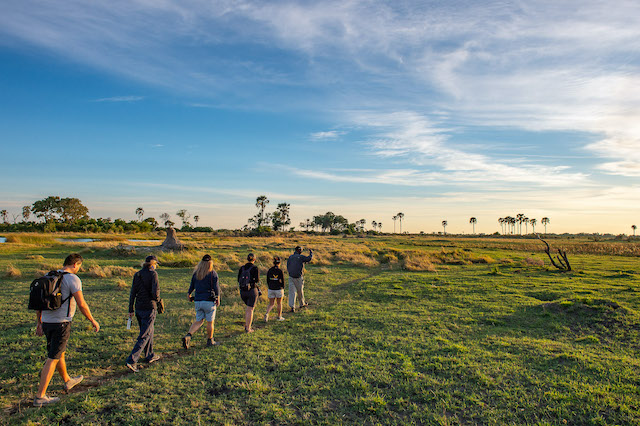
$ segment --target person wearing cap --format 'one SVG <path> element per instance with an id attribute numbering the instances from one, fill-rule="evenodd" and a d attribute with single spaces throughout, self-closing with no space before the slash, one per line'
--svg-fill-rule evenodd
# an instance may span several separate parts
<path id="1" fill-rule="evenodd" d="M 276 255 L 273 260 L 273 266 L 268 270 L 267 274 L 268 294 L 269 304 L 266 311 L 264 319 L 266 323 L 269 318 L 269 314 L 276 304 L 277 302 L 278 315 L 277 319 L 281 321 L 286 319 L 282 315 L 282 301 L 284 294 L 284 277 L 283 272 L 280 268 L 281 259 Z"/>
<path id="2" fill-rule="evenodd" d="M 158 264 L 158 260 L 155 255 L 150 255 L 145 260 L 140 271 L 134 275 L 129 301 L 129 316 L 131 319 L 134 315 L 134 304 L 135 306 L 135 313 L 140 329 L 139 335 L 131 353 L 126 361 L 126 366 L 134 372 L 138 372 L 137 363 L 143 354 L 147 363 L 152 363 L 162 358 L 157 354 L 155 354 L 153 349 L 154 331 L 154 325 L 157 314 L 157 304 L 160 299 L 159 288 L 159 282 L 156 270 Z"/>
<path id="3" fill-rule="evenodd" d="M 260 294 L 258 286 L 259 280 L 259 269 L 254 264 L 256 260 L 254 253 L 250 253 L 247 257 L 247 263 L 241 267 L 238 273 L 238 280 L 241 299 L 242 299 L 246 306 L 245 311 L 245 332 L 249 333 L 255 331 L 251 328 L 252 324 L 254 311 L 258 298 Z"/>
<path id="4" fill-rule="evenodd" d="M 302 255 L 302 246 L 296 246 L 293 254 L 287 259 L 287 269 L 289 277 L 289 305 L 291 309 L 291 312 L 295 312 L 296 295 L 299 298 L 300 308 L 308 306 L 304 297 L 304 280 L 303 276 L 304 268 L 304 263 L 308 263 L 312 260 L 313 254 L 311 249 L 309 249 L 309 256 Z"/>
<path id="5" fill-rule="evenodd" d="M 214 327 L 214 323 L 216 315 L 216 309 L 220 302 L 220 291 L 217 272 L 213 269 L 213 262 L 210 255 L 206 254 L 198 264 L 195 269 L 191 281 L 187 296 L 189 301 L 193 301 L 195 305 L 196 319 L 190 327 L 187 334 L 182 339 L 182 343 L 185 350 L 189 348 L 192 336 L 201 327 L 206 319 L 207 325 L 207 347 L 219 344 L 213 340 Z"/>

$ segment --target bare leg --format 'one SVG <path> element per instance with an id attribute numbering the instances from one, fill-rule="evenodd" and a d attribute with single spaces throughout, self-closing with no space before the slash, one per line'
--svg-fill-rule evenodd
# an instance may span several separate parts
<path id="1" fill-rule="evenodd" d="M 273 308 L 274 308 L 275 300 L 274 298 L 270 298 L 269 300 L 269 304 L 266 311 L 266 316 L 268 316 L 268 315 Z"/>
<path id="2" fill-rule="evenodd" d="M 278 318 L 282 317 L 282 299 L 284 298 L 278 298 L 276 299 L 277 303 L 278 313 Z"/>
<path id="3" fill-rule="evenodd" d="M 70 376 L 68 374 L 67 370 L 65 357 L 65 353 L 63 351 L 56 367 L 56 369 L 65 383 L 70 380 Z"/>
<path id="4" fill-rule="evenodd" d="M 214 323 L 212 320 L 211 322 L 207 322 L 207 335 L 209 340 L 213 340 L 214 327 Z"/>
<path id="5" fill-rule="evenodd" d="M 36 397 L 40 398 L 45 397 L 46 391 L 56 369 L 59 360 L 48 358 L 45 363 L 41 372 L 40 381 L 38 391 Z"/>
<path id="6" fill-rule="evenodd" d="M 189 330 L 188 333 L 189 334 L 193 335 L 196 331 L 197 332 L 202 325 L 204 321 L 204 319 L 199 321 L 194 321 Z"/>
<path id="7" fill-rule="evenodd" d="M 249 332 L 254 330 L 251 329 L 251 328 L 253 317 L 254 307 L 251 307 L 247 306 L 245 310 L 245 330 Z"/>

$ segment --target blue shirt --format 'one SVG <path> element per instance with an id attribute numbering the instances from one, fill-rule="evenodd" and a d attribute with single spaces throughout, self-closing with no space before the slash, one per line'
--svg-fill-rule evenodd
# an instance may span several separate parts
<path id="1" fill-rule="evenodd" d="M 195 301 L 212 301 L 211 296 L 214 294 L 219 297 L 220 292 L 217 273 L 214 271 L 209 272 L 202 280 L 198 280 L 195 273 L 193 274 L 188 292 L 190 295 L 195 289 Z"/>

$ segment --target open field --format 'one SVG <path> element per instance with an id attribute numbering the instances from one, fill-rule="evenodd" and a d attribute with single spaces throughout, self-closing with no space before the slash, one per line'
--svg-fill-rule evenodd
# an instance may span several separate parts
<path id="1" fill-rule="evenodd" d="M 142 242 L 133 250 L 118 245 L 130 238 L 148 240 L 159 236 L 90 235 L 102 241 L 82 243 L 58 242 L 55 235 L 15 234 L 0 246 L 0 403 L 3 409 L 2 423 L 77 424 L 255 423 L 260 424 L 344 423 L 389 424 L 640 424 L 640 300 L 639 243 L 629 242 L 606 243 L 582 240 L 549 240 L 553 247 L 566 247 L 574 272 L 562 273 L 552 268 L 538 240 L 409 236 L 338 237 L 297 235 L 266 238 L 239 238 L 198 235 L 180 236 L 190 250 L 175 254 L 157 253 L 153 242 Z M 78 311 L 67 353 L 70 375 L 83 374 L 86 380 L 68 395 L 63 394 L 59 376 L 54 376 L 48 394 L 62 396 L 60 404 L 40 409 L 30 407 L 45 354 L 45 339 L 34 335 L 34 313 L 26 309 L 28 285 L 37 274 L 60 266 L 66 254 L 76 251 L 86 257 L 82 273 L 84 295 L 102 329 L 97 335 Z M 243 306 L 236 291 L 235 271 L 250 250 L 257 254 L 263 274 L 275 253 L 285 258 L 297 243 L 314 249 L 314 263 L 307 267 L 305 291 L 313 306 L 295 314 L 285 313 L 287 321 L 263 323 L 264 300 L 256 307 L 255 334 L 243 334 Z M 169 308 L 156 322 L 156 351 L 166 358 L 132 375 L 123 365 L 137 334 L 124 329 L 131 276 L 148 252 L 159 254 L 161 293 Z M 213 255 L 223 288 L 222 304 L 216 320 L 215 338 L 223 345 L 206 349 L 203 331 L 193 339 L 194 346 L 186 352 L 179 343 L 194 317 L 192 305 L 185 298 L 193 266 L 205 252 Z"/>

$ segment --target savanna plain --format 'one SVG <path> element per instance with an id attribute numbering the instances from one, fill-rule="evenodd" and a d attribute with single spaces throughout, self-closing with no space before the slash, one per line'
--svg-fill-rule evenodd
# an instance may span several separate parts
<path id="1" fill-rule="evenodd" d="M 460 424 L 607 425 L 640 423 L 639 373 L 640 285 L 638 240 L 600 242 L 591 240 L 549 238 L 552 247 L 566 249 L 573 270 L 565 273 L 551 266 L 540 240 L 524 238 L 483 238 L 405 235 L 333 236 L 297 234 L 250 238 L 204 234 L 178 234 L 188 249 L 182 252 L 162 252 L 157 248 L 164 236 L 154 233 L 142 235 L 8 234 L 6 243 L 0 244 L 0 399 L 3 424 L 409 424 L 456 425 Z M 77 251 L 86 258 L 80 276 L 85 297 L 102 329 L 94 334 L 88 321 L 77 312 L 66 356 L 70 375 L 84 374 L 86 380 L 66 395 L 56 374 L 47 394 L 61 397 L 60 403 L 39 409 L 31 407 L 45 355 L 45 338 L 35 336 L 35 313 L 27 310 L 28 286 L 34 277 L 60 267 L 65 255 Z M 254 334 L 243 333 L 243 305 L 237 292 L 236 273 L 247 253 L 254 252 L 263 275 L 275 254 L 285 259 L 297 244 L 314 249 L 314 261 L 307 266 L 305 290 L 311 306 L 294 313 L 285 312 L 286 321 L 264 322 L 265 298 L 256 307 Z M 155 350 L 164 358 L 131 374 L 124 363 L 137 335 L 137 328 L 126 329 L 129 290 L 133 274 L 148 253 L 158 254 L 160 289 L 168 310 L 156 320 Z M 190 350 L 181 349 L 181 339 L 194 319 L 193 305 L 185 298 L 193 268 L 204 253 L 211 253 L 222 284 L 222 300 L 215 323 L 216 347 L 205 347 L 204 329 L 194 336 Z M 99 239 L 89 242 L 58 241 L 75 237 Z"/>

